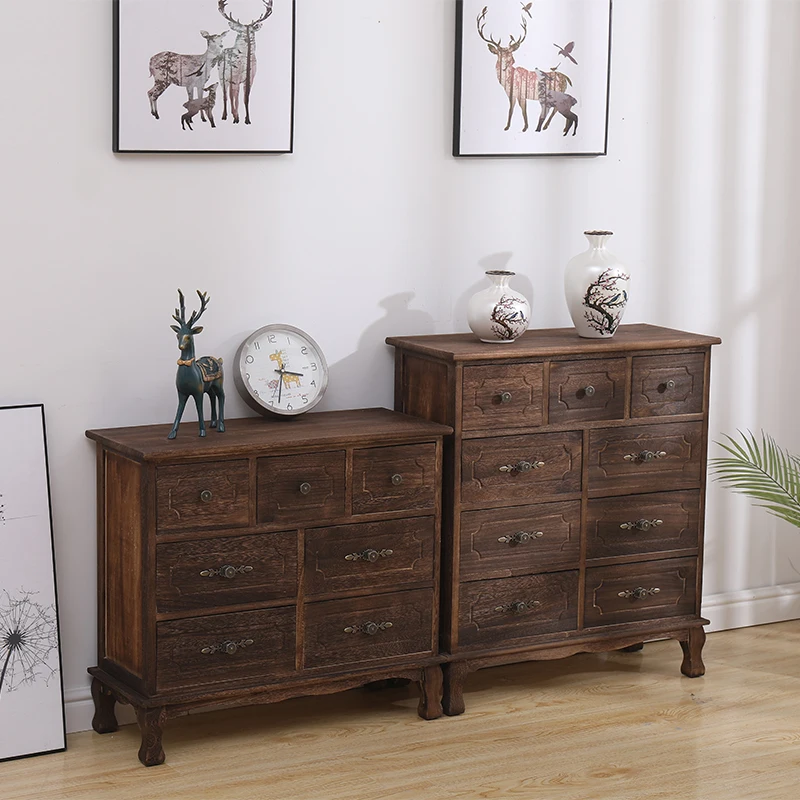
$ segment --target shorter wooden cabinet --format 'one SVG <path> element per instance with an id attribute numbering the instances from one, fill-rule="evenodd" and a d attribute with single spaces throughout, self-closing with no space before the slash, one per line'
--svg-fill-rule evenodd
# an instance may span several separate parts
<path id="1" fill-rule="evenodd" d="M 211 430 L 205 439 L 190 435 L 188 427 L 176 440 L 167 441 L 168 425 L 86 432 L 98 444 L 98 564 L 99 598 L 98 666 L 90 669 L 95 710 L 93 726 L 100 734 L 116 730 L 115 702 L 134 705 L 143 736 L 138 758 L 147 766 L 163 763 L 162 732 L 167 719 L 196 709 L 269 702 L 294 696 L 332 692 L 388 678 L 406 678 L 421 684 L 419 715 L 429 720 L 440 715 L 442 681 L 439 650 L 439 574 L 442 438 L 451 428 L 382 409 L 315 413 L 291 420 L 244 419 L 227 421 L 224 435 Z"/>

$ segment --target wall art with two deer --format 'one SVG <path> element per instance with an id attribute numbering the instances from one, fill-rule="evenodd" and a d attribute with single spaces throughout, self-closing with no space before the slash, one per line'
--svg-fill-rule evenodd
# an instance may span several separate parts
<path id="1" fill-rule="evenodd" d="M 572 155 L 601 155 L 606 153 L 610 65 L 611 0 L 457 0 L 456 85 L 454 139 L 454 156 Z"/>
<path id="2" fill-rule="evenodd" d="M 115 103 L 114 152 L 291 152 L 293 135 L 294 41 L 295 4 L 293 0 L 115 0 Z"/>

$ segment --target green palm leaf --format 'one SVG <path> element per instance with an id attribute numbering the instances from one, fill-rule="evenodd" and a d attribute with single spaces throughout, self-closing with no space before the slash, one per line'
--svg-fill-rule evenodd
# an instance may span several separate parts
<path id="1" fill-rule="evenodd" d="M 741 442 L 726 435 L 727 442 L 717 442 L 730 456 L 710 459 L 710 466 L 713 477 L 731 489 L 759 501 L 756 505 L 765 508 L 776 516 L 800 528 L 800 458 L 779 447 L 771 437 L 762 431 L 760 443 L 752 432 L 740 432 Z"/>

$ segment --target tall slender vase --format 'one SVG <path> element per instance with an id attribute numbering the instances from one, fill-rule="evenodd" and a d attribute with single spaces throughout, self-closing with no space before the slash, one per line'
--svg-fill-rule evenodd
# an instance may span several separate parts
<path id="1" fill-rule="evenodd" d="M 613 336 L 621 322 L 628 300 L 630 277 L 628 271 L 605 246 L 607 239 L 613 234 L 609 231 L 588 231 L 584 232 L 589 242 L 589 249 L 570 260 L 565 271 L 565 296 L 572 319 L 578 334 L 585 338 L 608 338 Z"/>
<path id="2" fill-rule="evenodd" d="M 524 333 L 529 324 L 531 309 L 529 302 L 523 295 L 509 287 L 509 279 L 515 275 L 513 271 L 491 270 L 485 273 L 492 283 L 489 287 L 476 293 L 469 301 L 467 314 L 470 327 L 482 342 L 491 343 L 512 342 Z"/>

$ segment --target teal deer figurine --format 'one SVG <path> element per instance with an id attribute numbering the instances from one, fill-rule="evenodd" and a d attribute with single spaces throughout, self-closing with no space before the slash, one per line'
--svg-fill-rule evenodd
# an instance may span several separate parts
<path id="1" fill-rule="evenodd" d="M 194 336 L 202 332 L 203 326 L 194 326 L 206 309 L 209 299 L 206 292 L 196 291 L 201 303 L 200 310 L 192 313 L 186 322 L 184 294 L 178 289 L 180 309 L 176 309 L 173 317 L 178 324 L 169 326 L 176 332 L 181 356 L 177 362 L 176 385 L 179 399 L 175 420 L 167 439 L 173 439 L 177 436 L 179 424 L 189 397 L 194 398 L 197 410 L 200 437 L 206 437 L 203 408 L 203 398 L 206 393 L 210 396 L 211 410 L 211 428 L 216 427 L 220 433 L 225 431 L 224 418 L 224 399 L 222 359 L 209 356 L 195 358 Z M 217 417 L 217 399 L 219 403 L 219 417 Z"/>

